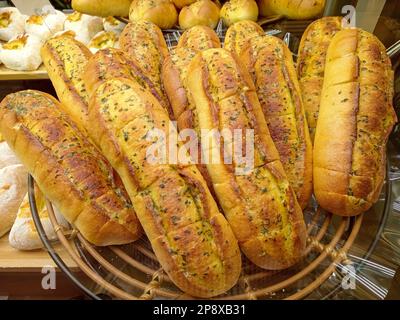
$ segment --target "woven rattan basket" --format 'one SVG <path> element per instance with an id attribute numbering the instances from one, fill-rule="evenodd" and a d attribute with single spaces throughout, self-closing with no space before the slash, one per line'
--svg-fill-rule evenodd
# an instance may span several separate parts
<path id="1" fill-rule="evenodd" d="M 106 298 L 127 299 L 192 299 L 177 288 L 168 277 L 159 264 L 147 239 L 143 238 L 133 244 L 121 246 L 96 247 L 87 242 L 78 231 L 72 227 L 66 230 L 57 223 L 51 202 L 46 202 L 50 219 L 59 241 L 78 266 L 80 275 L 67 267 L 50 240 L 46 236 L 37 211 L 34 192 L 34 179 L 29 175 L 29 197 L 32 215 L 39 234 L 47 250 L 55 262 L 68 277 L 90 297 L 96 299 Z M 255 266 L 243 256 L 242 273 L 236 286 L 223 295 L 216 297 L 216 299 L 299 299 L 304 298 L 335 276 L 334 286 L 339 286 L 348 271 L 346 267 L 353 263 L 348 253 L 360 230 L 363 219 L 363 214 L 356 217 L 337 217 L 319 208 L 313 199 L 304 213 L 308 230 L 307 248 L 302 261 L 287 270 L 277 271 L 266 271 Z M 391 195 L 390 162 L 388 157 L 387 177 L 379 201 L 371 210 L 378 210 L 381 216 L 380 226 L 391 209 L 392 202 Z M 175 46 L 182 31 L 170 30 L 164 34 L 170 50 Z M 268 34 L 280 34 L 286 41 L 290 41 L 291 36 L 276 30 L 268 30 Z M 216 30 L 222 41 L 225 31 L 220 23 Z M 362 258 L 367 259 L 371 250 L 367 250 Z"/>

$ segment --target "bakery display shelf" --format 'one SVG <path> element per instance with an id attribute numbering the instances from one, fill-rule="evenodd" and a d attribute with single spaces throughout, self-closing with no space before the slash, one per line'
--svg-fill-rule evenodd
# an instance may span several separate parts
<path id="1" fill-rule="evenodd" d="M 21 80 L 32 80 L 45 79 L 49 79 L 48 74 L 43 64 L 36 70 L 34 71 L 17 71 L 6 68 L 4 65 L 0 65 L 0 81 Z"/>

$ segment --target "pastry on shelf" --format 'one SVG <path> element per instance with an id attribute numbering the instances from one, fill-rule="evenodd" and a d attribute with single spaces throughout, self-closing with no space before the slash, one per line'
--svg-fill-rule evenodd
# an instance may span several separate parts
<path id="1" fill-rule="evenodd" d="M 23 165 L 17 164 L 0 169 L 0 237 L 2 236 L 10 230 L 15 220 L 18 209 L 27 191 L 27 172 Z"/>
<path id="2" fill-rule="evenodd" d="M 26 194 L 20 206 L 15 220 L 9 234 L 9 244 L 14 248 L 20 250 L 33 250 L 43 248 L 43 244 L 40 238 L 32 217 L 29 202 L 28 194 Z M 45 198 L 43 194 L 36 184 L 35 187 L 35 196 L 36 206 L 40 219 L 42 225 L 48 239 L 51 240 L 56 240 L 57 238 L 54 228 L 50 220 L 48 212 L 46 207 Z M 68 224 L 59 211 L 54 207 L 53 207 L 57 222 L 62 226 L 67 228 Z"/>
<path id="3" fill-rule="evenodd" d="M 295 0 L 258 0 L 258 4 L 260 12 L 260 15 L 265 16 L 282 15 L 289 19 L 298 20 L 302 20 L 311 19 L 316 17 L 322 13 L 325 7 L 325 0 L 307 0 L 303 1 Z"/>
<path id="4" fill-rule="evenodd" d="M 40 49 L 42 45 L 42 40 L 35 36 L 27 34 L 23 34 L 18 36 L 6 43 L 2 45 L 2 49 L 0 51 L 0 60 L 7 68 L 18 71 L 32 71 L 38 69 L 42 62 L 40 55 Z"/>
<path id="5" fill-rule="evenodd" d="M 76 39 L 86 45 L 88 45 L 91 39 L 98 33 L 103 30 L 103 23 L 102 18 L 79 13 L 80 12 L 75 12 L 68 16 L 65 22 L 64 26 L 64 30 L 70 30 L 76 33 Z"/>
<path id="6" fill-rule="evenodd" d="M 89 42 L 88 47 L 93 54 L 97 52 L 99 50 L 107 48 L 119 48 L 117 35 L 113 32 L 111 32 L 101 31 L 93 37 L 91 41 Z"/>
<path id="7" fill-rule="evenodd" d="M 21 14 L 17 8 L 11 7 L 4 8 L 0 8 L 0 40 L 4 41 L 8 41 L 20 34 L 24 32 L 24 26 L 25 16 Z"/>
<path id="8" fill-rule="evenodd" d="M 179 18 L 179 26 L 183 29 L 187 29 L 197 25 L 203 25 L 208 26 L 213 29 L 218 25 L 219 19 L 220 9 L 215 3 L 210 0 L 200 0 L 195 2 L 189 6 L 185 7 L 180 11 Z"/>
<path id="9" fill-rule="evenodd" d="M 32 35 L 36 36 L 44 41 L 46 40 L 56 33 L 61 31 L 64 29 L 64 25 L 66 18 L 65 14 L 60 11 L 52 10 L 40 15 L 33 15 L 29 17 L 25 20 L 25 32 Z"/>
<path id="10" fill-rule="evenodd" d="M 118 35 L 120 35 L 123 29 L 125 28 L 126 24 L 119 20 L 111 16 L 110 16 L 106 18 L 103 18 L 103 26 L 105 31 L 108 32 L 113 32 Z"/>

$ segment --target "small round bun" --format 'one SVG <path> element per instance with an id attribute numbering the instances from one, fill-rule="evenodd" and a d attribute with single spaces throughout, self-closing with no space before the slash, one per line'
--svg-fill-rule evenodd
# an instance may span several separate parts
<path id="1" fill-rule="evenodd" d="M 173 3 L 169 0 L 133 0 L 130 7 L 129 16 L 130 21 L 135 22 L 143 20 L 149 21 L 155 24 L 162 29 L 170 29 L 174 27 L 177 22 L 178 14 L 176 9 Z"/>
<path id="2" fill-rule="evenodd" d="M 197 25 L 204 25 L 209 27 L 213 29 L 217 26 L 219 19 L 220 9 L 215 3 L 210 0 L 200 0 L 193 3 L 189 6 L 183 8 L 179 15 L 179 24 L 182 29 L 187 29 Z"/>
<path id="3" fill-rule="evenodd" d="M 245 20 L 257 21 L 258 17 L 258 8 L 257 3 L 253 0 L 231 0 L 226 2 L 221 9 L 221 17 L 223 20 L 225 25 L 229 26 L 236 22 L 240 21 Z"/>

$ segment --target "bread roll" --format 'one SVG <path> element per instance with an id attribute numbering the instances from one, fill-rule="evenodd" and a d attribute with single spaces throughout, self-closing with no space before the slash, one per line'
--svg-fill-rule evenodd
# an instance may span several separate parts
<path id="1" fill-rule="evenodd" d="M 281 162 L 299 203 L 303 210 L 308 204 L 312 193 L 312 147 L 302 101 L 300 87 L 297 77 L 291 53 L 283 41 L 276 37 L 265 35 L 252 38 L 247 42 L 247 46 L 243 49 L 240 58 L 252 77 L 260 103 L 263 112 L 272 138 L 279 153 Z"/>
<path id="2" fill-rule="evenodd" d="M 50 38 L 54 34 L 63 30 L 66 17 L 64 13 L 60 11 L 52 9 L 40 15 L 33 15 L 29 17 L 29 18 L 25 20 L 25 32 L 29 34 L 33 35 L 39 38 L 43 41 L 45 41 Z"/>
<path id="3" fill-rule="evenodd" d="M 61 103 L 60 107 L 65 111 L 78 126 L 81 131 L 85 132 L 87 125 L 87 105 L 89 98 L 82 77 L 86 65 L 89 59 L 92 55 L 88 48 L 70 36 L 65 35 L 50 39 L 44 45 L 41 50 L 42 59 L 59 99 Z"/>
<path id="4" fill-rule="evenodd" d="M 313 165 L 314 175 L 314 192 L 320 206 L 330 212 L 344 216 L 353 216 L 368 210 L 378 199 L 385 176 L 386 150 L 387 139 L 397 119 L 392 105 L 393 91 L 393 73 L 390 60 L 386 53 L 385 48 L 375 36 L 359 29 L 344 29 L 336 34 L 329 45 L 326 59 L 324 83 L 321 95 L 321 102 L 315 137 Z"/>
<path id="5" fill-rule="evenodd" d="M 0 169 L 2 169 L 9 166 L 19 164 L 21 164 L 19 160 L 8 146 L 7 142 L 3 141 L 4 142 L 0 142 Z"/>
<path id="6" fill-rule="evenodd" d="M 324 76 L 325 62 L 327 49 L 333 37 L 341 28 L 341 23 L 342 17 L 325 17 L 311 23 L 307 28 L 302 36 L 298 52 L 297 67 L 297 72 L 300 84 L 305 112 L 312 142 L 314 141 L 315 130 L 317 123 L 321 94 Z"/>
<path id="7" fill-rule="evenodd" d="M 185 31 L 180 37 L 176 48 L 183 48 L 183 47 L 192 49 L 197 51 L 206 49 L 211 48 L 220 48 L 221 46 L 220 40 L 218 36 L 213 29 L 207 26 L 200 25 L 189 28 Z"/>
<path id="8" fill-rule="evenodd" d="M 0 130 L 9 145 L 35 179 L 39 187 L 50 201 L 64 214 L 65 218 L 77 228 L 86 239 L 96 245 L 103 246 L 129 243 L 139 238 L 141 234 L 141 228 L 129 199 L 120 183 L 115 178 L 109 165 L 97 149 L 89 143 L 65 114 L 61 110 L 59 103 L 51 96 L 37 91 L 27 90 L 8 95 L 0 104 Z"/>
<path id="9" fill-rule="evenodd" d="M 118 47 L 119 45 L 117 35 L 113 32 L 109 32 L 101 31 L 92 38 L 88 45 L 89 50 L 93 53 L 93 54 L 102 49 Z"/>
<path id="10" fill-rule="evenodd" d="M 165 95 L 142 71 L 137 61 L 130 59 L 120 50 L 109 48 L 97 52 L 89 61 L 86 66 L 83 76 L 83 79 L 89 95 L 92 95 L 98 86 L 110 79 L 120 77 L 130 79 L 135 81 L 145 89 L 151 92 L 159 102 L 166 110 L 170 109 L 169 101 Z"/>
<path id="11" fill-rule="evenodd" d="M 129 13 L 129 8 L 132 0 L 78 0 L 72 0 L 72 8 L 77 11 L 86 14 L 90 15 L 103 17 L 114 16 L 127 17 Z"/>
<path id="12" fill-rule="evenodd" d="M 111 16 L 110 16 L 106 18 L 103 18 L 103 26 L 105 31 L 108 32 L 114 32 L 118 37 L 126 26 L 126 23 L 122 22 L 119 20 Z"/>
<path id="13" fill-rule="evenodd" d="M 169 53 L 165 40 L 161 31 L 155 24 L 147 21 L 141 21 L 137 22 L 132 22 L 128 24 L 122 33 L 119 40 L 120 47 L 130 59 L 136 61 L 145 75 L 149 78 L 156 88 L 158 92 L 163 92 L 163 89 L 161 79 L 161 70 L 163 62 Z"/>
<path id="14" fill-rule="evenodd" d="M 129 15 L 129 19 L 131 22 L 135 22 L 144 20 L 149 21 L 155 24 L 162 29 L 170 29 L 174 27 L 177 23 L 178 15 L 177 11 L 174 5 L 171 0 L 133 0 L 130 8 Z"/>
<path id="15" fill-rule="evenodd" d="M 190 65 L 187 78 L 187 84 L 196 107 L 200 129 L 230 130 L 242 130 L 242 140 L 246 134 L 246 130 L 254 130 L 254 142 L 249 146 L 254 148 L 254 162 L 241 175 L 236 175 L 237 168 L 246 168 L 234 158 L 232 164 L 225 163 L 220 152 L 220 163 L 210 162 L 207 166 L 219 202 L 238 240 L 244 254 L 254 263 L 262 268 L 274 270 L 287 268 L 297 262 L 303 254 L 306 242 L 306 230 L 301 209 L 286 176 L 277 151 L 270 135 L 250 76 L 236 56 L 223 49 L 210 49 L 198 53 Z M 210 136 L 213 143 L 206 151 L 219 150 L 215 136 Z M 235 146 L 233 152 L 244 152 Z M 250 156 L 247 150 L 245 156 Z"/>
<path id="16" fill-rule="evenodd" d="M 24 32 L 24 25 L 25 17 L 21 14 L 17 8 L 11 7 L 4 8 L 0 8 L 0 41 L 8 41 L 16 37 Z"/>
<path id="17" fill-rule="evenodd" d="M 0 169 L 0 237 L 1 237 L 10 230 L 14 222 L 19 207 L 27 191 L 27 172 L 23 165 L 17 164 Z"/>
<path id="18" fill-rule="evenodd" d="M 264 31 L 260 25 L 253 21 L 248 20 L 244 20 L 235 23 L 230 26 L 227 30 L 224 43 L 224 48 L 240 56 L 241 51 L 245 46 L 247 41 L 252 38 L 256 36 L 265 35 Z"/>
<path id="19" fill-rule="evenodd" d="M 18 250 L 34 250 L 43 248 L 43 244 L 40 238 L 32 217 L 30 207 L 28 194 L 26 194 L 20 206 L 15 220 L 9 234 L 9 244 L 14 248 Z M 46 207 L 45 198 L 37 186 L 35 186 L 35 195 L 36 205 L 40 219 L 42 225 L 48 239 L 52 241 L 58 240 L 54 228 L 50 220 Z M 58 211 L 54 207 L 54 213 L 59 224 L 67 228 L 68 224 L 62 217 Z"/>
<path id="20" fill-rule="evenodd" d="M 314 18 L 322 13 L 325 7 L 325 0 L 258 0 L 258 4 L 261 16 L 282 15 L 290 19 L 299 20 L 303 20 L 310 19 Z"/>
<path id="21" fill-rule="evenodd" d="M 40 54 L 40 49 L 42 45 L 41 39 L 35 36 L 27 34 L 21 34 L 8 42 L 2 45 L 0 51 L 0 61 L 8 68 L 13 70 L 22 71 L 33 71 L 37 69 L 42 64 L 42 60 Z"/>
<path id="22" fill-rule="evenodd" d="M 199 0 L 186 7 L 182 8 L 179 14 L 179 26 L 183 29 L 187 29 L 197 25 L 204 25 L 209 27 L 215 29 L 219 21 L 220 9 L 215 3 L 210 0 Z"/>
<path id="23" fill-rule="evenodd" d="M 153 140 L 149 138 L 154 128 L 164 132 L 168 142 L 171 123 L 167 113 L 153 96 L 135 82 L 125 79 L 112 79 L 101 85 L 92 97 L 89 109 L 90 119 L 100 125 L 90 127 L 91 136 L 120 175 L 132 200 L 135 209 L 160 263 L 173 282 L 182 290 L 191 295 L 201 297 L 210 297 L 218 295 L 228 290 L 236 283 L 241 271 L 241 259 L 237 242 L 230 228 L 211 195 L 204 180 L 195 166 L 186 166 L 151 163 L 146 153 L 153 144 Z"/>
<path id="24" fill-rule="evenodd" d="M 257 3 L 253 0 L 230 0 L 223 5 L 221 9 L 220 15 L 225 25 L 229 26 L 239 21 L 246 20 L 257 21 L 258 17 L 258 8 Z"/>
<path id="25" fill-rule="evenodd" d="M 103 23 L 101 18 L 79 13 L 81 12 L 75 12 L 67 16 L 64 26 L 65 31 L 70 30 L 76 33 L 76 39 L 86 45 L 88 45 L 91 39 L 98 33 L 103 30 Z"/>

